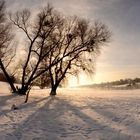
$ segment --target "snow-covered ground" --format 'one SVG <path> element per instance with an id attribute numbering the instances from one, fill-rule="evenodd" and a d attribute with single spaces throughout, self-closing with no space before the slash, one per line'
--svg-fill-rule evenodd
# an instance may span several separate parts
<path id="1" fill-rule="evenodd" d="M 44 90 L 34 89 L 31 91 L 28 104 L 24 104 L 24 96 L 14 96 L 10 94 L 7 85 L 4 83 L 0 83 L 0 140 L 140 140 L 140 90 L 116 90 L 118 91 L 112 90 L 107 91 L 90 89 L 59 89 L 58 96 L 54 97 L 49 97 L 49 90 L 45 89 Z M 14 103 L 20 108 L 16 110 L 12 110 L 11 107 Z"/>

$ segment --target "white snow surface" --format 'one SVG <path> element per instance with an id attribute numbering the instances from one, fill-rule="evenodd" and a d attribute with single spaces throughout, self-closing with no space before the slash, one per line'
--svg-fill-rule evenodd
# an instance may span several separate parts
<path id="1" fill-rule="evenodd" d="M 30 94 L 28 103 L 24 104 L 24 96 L 15 96 L 10 94 L 7 84 L 1 82 L 0 85 L 0 140 L 140 140 L 140 90 L 107 90 L 81 89 L 72 88 L 66 89 L 59 89 L 57 97 L 49 97 L 49 89 L 40 90 L 36 88 L 32 89 Z M 17 110 L 12 110 L 11 108 L 14 103 L 18 108 Z"/>

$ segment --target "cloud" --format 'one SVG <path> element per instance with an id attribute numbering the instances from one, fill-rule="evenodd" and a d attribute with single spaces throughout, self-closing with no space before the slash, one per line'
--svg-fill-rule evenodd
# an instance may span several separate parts
<path id="1" fill-rule="evenodd" d="M 47 5 L 48 2 L 52 4 L 57 9 L 58 9 L 66 14 L 73 15 L 77 14 L 81 16 L 87 16 L 88 14 L 89 8 L 90 8 L 88 4 L 87 0 L 73 0 L 69 1 L 63 0 L 6 0 L 8 8 L 14 10 L 19 10 L 19 8 L 20 6 L 20 10 L 22 8 L 32 8 L 34 11 L 36 8 L 37 7 L 41 7 Z"/>

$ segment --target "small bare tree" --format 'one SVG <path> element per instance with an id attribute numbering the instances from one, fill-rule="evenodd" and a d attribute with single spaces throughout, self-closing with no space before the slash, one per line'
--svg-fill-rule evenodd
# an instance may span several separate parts
<path id="1" fill-rule="evenodd" d="M 2 0 L 0 2 L 0 67 L 6 78 L 12 90 L 13 93 L 14 91 L 15 93 L 16 89 L 15 87 L 8 71 L 8 67 L 13 59 L 15 55 L 14 46 L 12 45 L 13 35 L 11 30 L 11 26 L 7 21 L 7 20 L 5 12 L 5 2 L 6 1 Z"/>

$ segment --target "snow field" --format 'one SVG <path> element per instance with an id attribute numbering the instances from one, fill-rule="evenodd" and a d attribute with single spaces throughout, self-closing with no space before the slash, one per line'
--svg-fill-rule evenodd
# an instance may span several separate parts
<path id="1" fill-rule="evenodd" d="M 31 91 L 28 104 L 23 103 L 25 97 L 21 96 L 14 96 L 10 94 L 7 85 L 1 82 L 0 87 L 3 90 L 0 90 L 0 140 L 140 140 L 140 106 L 139 102 L 140 98 L 140 90 L 113 90 L 108 91 L 89 89 L 58 89 L 58 96 L 54 97 L 49 97 L 49 89 L 45 89 L 41 90 L 35 88 Z M 17 105 L 19 109 L 15 110 L 11 110 L 11 106 L 14 104 Z"/>

